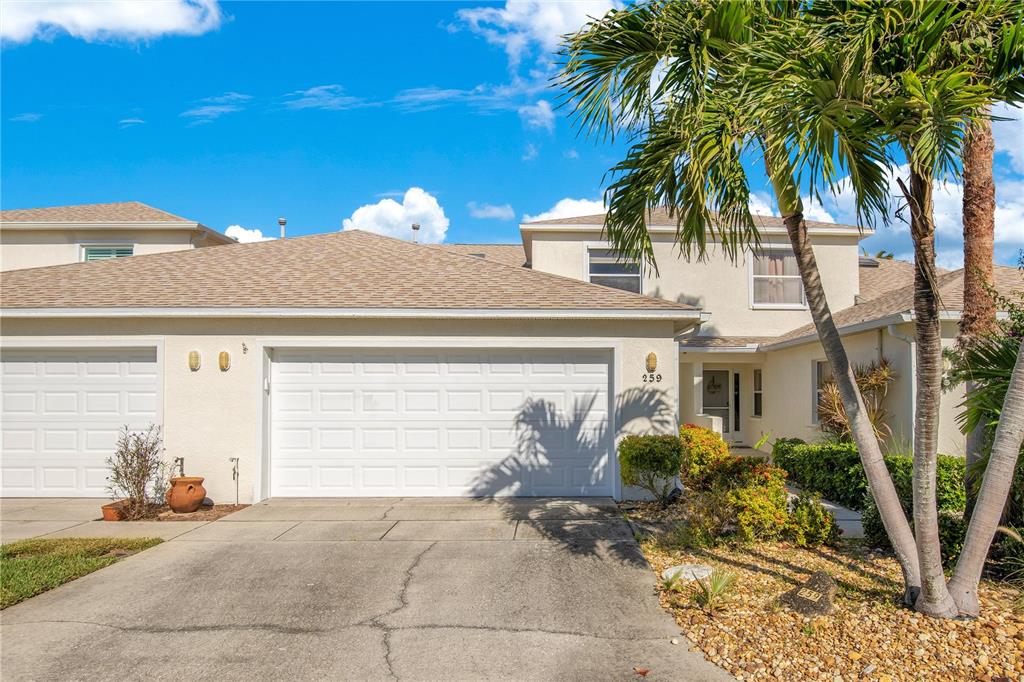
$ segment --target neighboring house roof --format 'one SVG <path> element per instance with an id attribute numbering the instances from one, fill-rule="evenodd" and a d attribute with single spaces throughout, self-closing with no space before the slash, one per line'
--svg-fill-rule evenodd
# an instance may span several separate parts
<path id="1" fill-rule="evenodd" d="M 914 265 L 910 262 L 892 259 L 868 258 L 862 257 L 860 261 L 859 274 L 859 293 L 857 297 L 857 303 L 870 301 L 887 292 L 912 284 L 914 275 Z"/>
<path id="2" fill-rule="evenodd" d="M 4 222 L 82 223 L 137 222 L 195 222 L 136 201 L 76 205 L 23 209 L 11 209 L 0 211 L 0 219 Z"/>
<path id="3" fill-rule="evenodd" d="M 436 246 L 450 252 L 478 257 L 512 266 L 521 267 L 526 266 L 526 257 L 522 244 L 437 244 Z"/>
<path id="4" fill-rule="evenodd" d="M 233 239 L 195 221 L 187 219 L 136 201 L 21 209 L 8 209 L 0 211 L 0 227 L 7 229 L 58 229 L 67 228 L 140 229 L 187 229 L 205 233 L 211 240 L 224 244 L 235 243 Z"/>
<path id="5" fill-rule="evenodd" d="M 912 281 L 907 285 L 884 293 L 872 299 L 833 313 L 833 320 L 841 332 L 883 325 L 903 317 L 909 321 L 914 309 L 914 285 Z M 953 272 L 938 272 L 938 288 L 940 299 L 940 310 L 950 313 L 959 313 L 963 308 L 963 268 Z M 1004 296 L 1011 296 L 1024 291 L 1024 274 L 1016 268 L 996 265 L 994 269 L 994 285 L 997 292 Z M 816 332 L 813 324 L 808 324 L 785 334 L 764 345 L 765 350 L 816 340 Z"/>
<path id="6" fill-rule="evenodd" d="M 603 226 L 605 214 L 597 214 L 541 220 L 524 223 L 521 227 L 525 229 L 547 226 Z M 648 211 L 647 226 L 676 227 L 679 217 L 671 215 L 664 207 Z M 809 230 L 836 229 L 856 234 L 861 229 L 856 226 L 806 220 L 806 224 Z M 760 227 L 775 230 L 785 230 L 785 226 L 781 217 L 771 216 L 755 215 L 754 219 Z M 871 229 L 865 229 L 864 233 L 870 233 Z"/>
<path id="7" fill-rule="evenodd" d="M 299 314 L 362 315 L 417 311 L 436 316 L 439 311 L 504 311 L 508 317 L 557 317 L 556 311 L 571 311 L 571 317 L 620 317 L 680 320 L 699 318 L 699 311 L 691 306 L 648 297 L 541 272 L 360 231 L 354 230 L 263 242 L 230 245 L 7 272 L 0 283 L 0 301 L 5 315 L 182 314 L 235 315 Z"/>

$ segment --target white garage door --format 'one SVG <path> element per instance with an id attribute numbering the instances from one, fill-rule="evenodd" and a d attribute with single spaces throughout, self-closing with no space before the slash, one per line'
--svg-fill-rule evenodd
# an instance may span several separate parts
<path id="1" fill-rule="evenodd" d="M 81 350 L 5 350 L 0 358 L 0 386 L 2 442 L 0 446 L 0 488 L 3 496 L 76 496 L 93 497 L 105 495 L 107 471 L 105 460 L 111 455 L 120 428 L 125 425 L 134 429 L 143 428 L 158 419 L 158 379 L 155 349 Z"/>
<path id="2" fill-rule="evenodd" d="M 523 496 L 612 495 L 613 483 L 609 422 L 609 371 L 607 354 L 593 351 L 346 351 L 342 350 L 278 351 L 273 356 L 271 386 L 271 494 L 278 496 L 460 496 L 519 495 Z"/>

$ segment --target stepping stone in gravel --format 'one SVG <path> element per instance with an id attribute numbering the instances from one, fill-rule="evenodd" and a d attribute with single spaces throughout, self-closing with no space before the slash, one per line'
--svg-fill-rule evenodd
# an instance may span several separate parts
<path id="1" fill-rule="evenodd" d="M 712 569 L 710 566 L 701 564 L 685 564 L 665 569 L 662 574 L 662 578 L 666 580 L 676 579 L 681 580 L 698 580 L 706 578 L 711 575 Z"/>
<path id="2" fill-rule="evenodd" d="M 830 614 L 833 610 L 833 600 L 836 590 L 836 584 L 827 572 L 820 570 L 813 573 L 806 581 L 783 594 L 780 598 L 781 603 L 798 613 L 805 616 L 817 616 Z"/>

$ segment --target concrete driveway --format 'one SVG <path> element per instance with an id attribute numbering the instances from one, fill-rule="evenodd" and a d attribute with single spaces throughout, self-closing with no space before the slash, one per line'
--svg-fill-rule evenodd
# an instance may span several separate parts
<path id="1" fill-rule="evenodd" d="M 212 523 L 198 524 L 161 545 L 3 611 L 0 617 L 0 665 L 5 679 L 176 679 L 549 680 L 639 679 L 632 668 L 650 668 L 649 680 L 725 680 L 731 677 L 695 653 L 656 599 L 654 576 L 611 500 L 481 500 L 425 499 L 271 500 Z M 56 532 L 73 535 L 75 527 Z"/>

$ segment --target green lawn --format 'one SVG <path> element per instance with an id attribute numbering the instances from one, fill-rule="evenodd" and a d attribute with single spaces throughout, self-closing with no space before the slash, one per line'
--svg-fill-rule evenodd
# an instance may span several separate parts
<path id="1" fill-rule="evenodd" d="M 159 544 L 162 540 L 155 538 L 127 539 L 103 538 L 69 538 L 65 539 L 30 539 L 0 546 L 0 609 L 6 608 L 33 596 L 112 564 L 124 557 Z"/>

